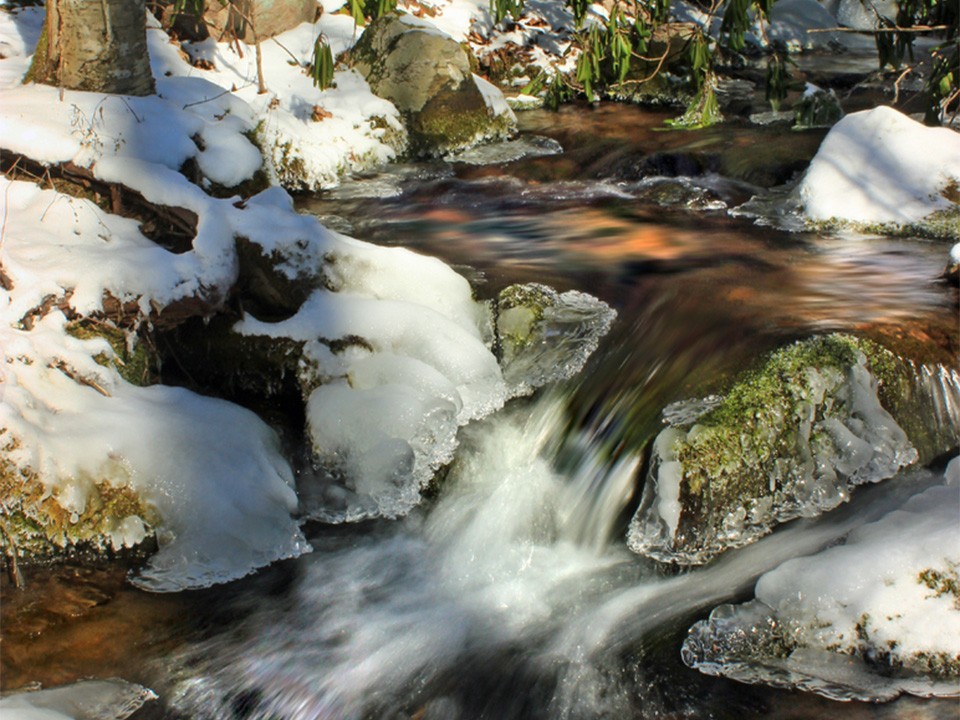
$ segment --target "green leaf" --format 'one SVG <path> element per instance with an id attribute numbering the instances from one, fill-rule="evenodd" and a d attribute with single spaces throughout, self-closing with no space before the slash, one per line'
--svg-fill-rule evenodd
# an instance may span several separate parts
<path id="1" fill-rule="evenodd" d="M 313 55 L 313 61 L 311 69 L 311 77 L 315 86 L 322 90 L 329 88 L 333 84 L 334 70 L 334 61 L 331 48 L 321 35 L 315 43 Z"/>
<path id="2" fill-rule="evenodd" d="M 349 0 L 349 5 L 350 13 L 354 21 L 355 25 L 363 24 L 365 18 L 363 0 Z"/>

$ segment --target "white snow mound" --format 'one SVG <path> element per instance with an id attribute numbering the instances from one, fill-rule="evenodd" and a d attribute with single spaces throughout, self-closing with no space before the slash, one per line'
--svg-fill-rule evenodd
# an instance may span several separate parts
<path id="1" fill-rule="evenodd" d="M 901 224 L 918 222 L 938 211 L 958 207 L 943 195 L 947 189 L 960 183 L 960 133 L 946 128 L 929 128 L 889 107 L 883 106 L 846 116 L 831 129 L 810 165 L 798 189 L 804 212 L 813 220 L 840 220 L 861 223 L 894 223 Z"/>

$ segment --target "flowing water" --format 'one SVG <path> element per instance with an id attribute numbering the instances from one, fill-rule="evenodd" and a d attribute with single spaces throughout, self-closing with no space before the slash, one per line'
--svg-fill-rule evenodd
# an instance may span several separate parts
<path id="1" fill-rule="evenodd" d="M 720 603 L 750 598 L 755 578 L 791 557 L 816 552 L 938 480 L 937 472 L 906 472 L 893 481 L 856 491 L 850 503 L 817 520 L 798 521 L 701 569 L 675 574 L 629 553 L 624 540 L 646 443 L 662 423 L 659 412 L 670 402 L 715 392 L 759 354 L 792 339 L 832 330 L 851 330 L 918 349 L 927 359 L 954 364 L 958 346 L 956 291 L 939 281 L 948 247 L 924 240 L 788 232 L 789 218 L 760 222 L 728 212 L 764 188 L 786 182 L 814 154 L 823 132 L 729 127 L 695 133 L 660 133 L 663 116 L 617 105 L 521 115 L 525 135 L 514 145 L 472 153 L 461 162 L 406 165 L 300 203 L 332 226 L 377 243 L 402 245 L 441 257 L 468 276 L 484 297 L 511 283 L 534 281 L 592 293 L 617 309 L 619 319 L 582 375 L 464 429 L 456 461 L 425 504 L 402 521 L 306 528 L 316 552 L 225 587 L 170 596 L 148 595 L 125 586 L 116 568 L 69 567 L 30 571 L 25 592 L 3 586 L 2 688 L 7 691 L 37 680 L 47 686 L 87 677 L 121 677 L 151 686 L 162 697 L 134 717 L 173 718 L 409 718 L 413 719 L 831 717 L 956 718 L 956 701 L 903 698 L 887 704 L 840 703 L 795 691 L 765 689 L 701 675 L 681 664 L 679 648 L 688 627 Z"/>

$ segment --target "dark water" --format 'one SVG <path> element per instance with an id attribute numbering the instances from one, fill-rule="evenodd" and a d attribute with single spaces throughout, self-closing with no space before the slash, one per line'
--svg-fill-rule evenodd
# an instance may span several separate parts
<path id="1" fill-rule="evenodd" d="M 681 665 L 677 650 L 687 627 L 720 601 L 749 596 L 753 577 L 800 547 L 811 551 L 886 501 L 883 487 L 861 492 L 841 514 L 791 531 L 706 574 L 671 578 L 624 550 L 620 522 L 630 503 L 629 489 L 599 510 L 593 543 L 582 543 L 583 519 L 559 512 L 577 487 L 594 496 L 614 481 L 609 458 L 640 448 L 659 423 L 659 410 L 669 402 L 717 390 L 761 353 L 792 339 L 830 330 L 851 330 L 899 344 L 932 360 L 955 364 L 958 349 L 957 292 L 940 281 L 948 246 L 923 240 L 790 232 L 727 212 L 765 189 L 791 181 L 814 153 L 823 133 L 728 126 L 690 134 L 659 131 L 664 116 L 619 105 L 522 114 L 526 149 L 543 153 L 559 141 L 564 153 L 490 162 L 407 165 L 300 202 L 300 208 L 359 238 L 437 255 L 467 275 L 485 298 L 511 283 L 534 281 L 595 294 L 618 310 L 619 319 L 582 376 L 554 395 L 518 403 L 501 416 L 465 432 L 460 457 L 434 501 L 405 521 L 348 528 L 308 527 L 316 553 L 225 587 L 170 596 L 149 595 L 127 587 L 117 567 L 28 569 L 25 592 L 3 585 L 0 683 L 5 692 L 37 681 L 48 687 L 86 677 L 119 677 L 153 686 L 162 697 L 134 717 L 645 718 L 956 718 L 957 702 L 904 698 L 888 704 L 838 703 L 798 692 L 768 690 L 704 676 Z M 578 462 L 561 463 L 565 450 L 581 442 Z"/>

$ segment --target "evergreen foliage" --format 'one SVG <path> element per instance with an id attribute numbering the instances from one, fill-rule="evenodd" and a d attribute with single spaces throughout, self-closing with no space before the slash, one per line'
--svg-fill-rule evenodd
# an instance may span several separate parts
<path id="1" fill-rule="evenodd" d="M 532 94 L 547 88 L 547 106 L 554 107 L 578 95 L 595 102 L 604 93 L 618 94 L 628 85 L 643 82 L 631 76 L 631 70 L 646 62 L 658 60 L 647 56 L 652 36 L 668 21 L 670 0 L 614 0 L 607 18 L 589 14 L 590 0 L 564 0 L 577 26 L 573 45 L 579 53 L 573 77 L 536 77 L 524 91 Z M 960 45 L 957 38 L 960 4 L 938 0 L 899 0 L 896 18 L 879 17 L 876 38 L 881 67 L 899 68 L 906 58 L 913 64 L 913 39 L 920 33 L 940 33 L 946 40 L 933 51 L 931 67 L 924 68 L 927 124 L 938 124 L 960 105 Z M 649 79 L 666 68 L 669 59 L 671 72 L 684 71 L 694 96 L 683 115 L 667 124 L 678 129 L 702 127 L 722 120 L 715 94 L 717 79 L 714 67 L 715 56 L 741 54 L 746 48 L 746 36 L 756 18 L 766 25 L 776 0 L 726 0 L 703 8 L 709 17 L 721 16 L 718 38 L 711 38 L 701 28 L 687 34 L 684 51 L 675 53 L 668 47 Z M 784 48 L 775 44 L 767 51 L 766 98 L 775 110 L 788 94 L 789 60 Z M 524 0 L 490 0 L 490 9 L 496 23 L 519 19 L 524 10 Z"/>

